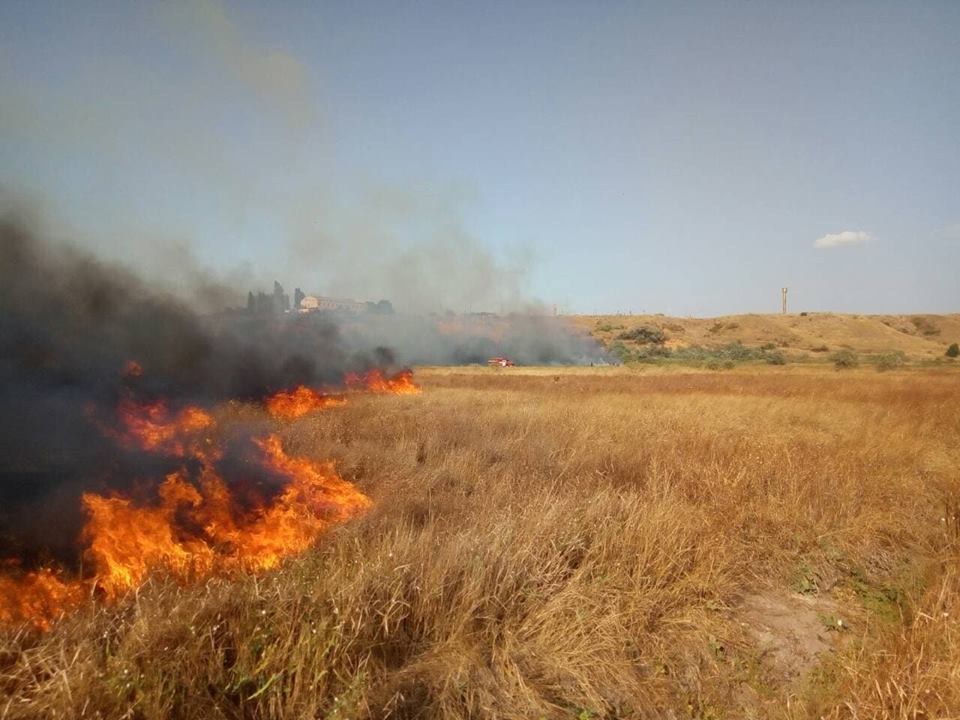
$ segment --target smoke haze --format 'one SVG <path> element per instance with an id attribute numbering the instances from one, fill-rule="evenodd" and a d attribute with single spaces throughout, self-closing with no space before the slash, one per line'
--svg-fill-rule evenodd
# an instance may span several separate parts
<path id="1" fill-rule="evenodd" d="M 131 450 L 120 451 L 107 429 L 116 423 L 116 411 L 121 402 L 151 403 L 162 399 L 172 410 L 195 404 L 208 408 L 228 400 L 259 401 L 278 391 L 299 386 L 338 387 L 346 374 L 375 368 L 392 371 L 403 365 L 483 363 L 490 355 L 506 355 L 521 363 L 575 363 L 601 359 L 600 348 L 555 318 L 531 315 L 377 314 L 332 315 L 325 313 L 252 313 L 236 308 L 208 314 L 201 309 L 244 295 L 191 266 L 189 255 L 182 255 L 176 280 L 154 280 L 68 244 L 45 239 L 40 221 L 9 211 L 0 216 L 0 501 L 0 558 L 20 546 L 66 556 L 74 546 L 80 523 L 78 498 L 83 491 L 127 485 L 139 476 L 161 476 L 175 467 Z M 171 287 L 189 288 L 183 296 L 172 293 Z M 21 548 L 13 554 L 29 557 Z"/>
<path id="2" fill-rule="evenodd" d="M 482 200 L 472 188 L 439 184 L 415 173 L 393 178 L 387 168 L 342 167 L 338 158 L 338 129 L 326 121 L 320 73 L 263 35 L 250 32 L 217 0 L 178 0 L 131 12 L 144 45 L 130 46 L 131 38 L 100 35 L 83 13 L 69 24 L 74 30 L 57 47 L 84 55 L 82 61 L 53 52 L 31 64 L 0 62 L 0 135 L 15 145 L 5 182 L 43 206 L 46 218 L 55 217 L 72 242 L 148 275 L 181 297 L 198 289 L 195 279 L 182 277 L 194 267 L 224 288 L 269 287 L 277 277 L 315 293 L 364 299 L 389 298 L 400 311 L 520 311 L 534 301 L 529 290 L 530 253 L 518 248 L 493 250 L 470 230 L 466 217 Z M 47 173 L 83 193 L 58 193 L 50 182 L 34 181 Z M 138 62 L 147 53 L 172 54 L 171 63 Z M 54 93 L 44 90 L 51 75 L 69 80 Z M 242 303 L 242 297 L 213 296 L 211 306 Z"/>

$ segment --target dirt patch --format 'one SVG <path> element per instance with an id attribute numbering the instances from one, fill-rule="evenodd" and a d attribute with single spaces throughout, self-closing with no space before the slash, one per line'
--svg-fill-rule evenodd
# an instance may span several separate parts
<path id="1" fill-rule="evenodd" d="M 834 652 L 845 636 L 844 615 L 836 602 L 830 598 L 772 591 L 748 596 L 742 602 L 739 619 L 746 633 L 755 640 L 761 663 L 772 679 L 792 684 L 803 678 L 820 660 L 824 654 Z"/>

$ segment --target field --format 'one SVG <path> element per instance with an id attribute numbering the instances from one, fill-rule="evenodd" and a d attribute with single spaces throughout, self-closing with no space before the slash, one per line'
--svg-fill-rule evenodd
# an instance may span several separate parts
<path id="1" fill-rule="evenodd" d="M 672 317 L 661 315 L 630 315 L 572 316 L 573 323 L 582 330 L 590 333 L 608 347 L 623 333 L 641 327 L 656 328 L 665 334 L 667 348 L 678 349 L 694 346 L 717 348 L 735 342 L 750 347 L 770 346 L 792 359 L 822 359 L 829 353 L 843 350 L 863 354 L 898 353 L 913 361 L 942 359 L 950 343 L 960 342 L 960 314 L 936 315 L 859 315 L 817 312 L 811 313 L 733 315 L 709 318 Z"/>
<path id="2" fill-rule="evenodd" d="M 89 604 L 42 635 L 23 630 L 0 635 L 0 718 L 707 718 L 945 718 L 960 714 L 960 373 L 950 367 L 888 371 L 790 365 L 715 372 L 668 368 L 525 369 L 425 368 L 415 373 L 424 393 L 413 396 L 365 396 L 292 422 L 279 424 L 251 406 L 228 409 L 229 421 L 274 423 L 290 453 L 334 460 L 341 473 L 373 498 L 370 511 L 324 536 L 315 548 L 272 573 L 213 579 L 187 588 L 159 576 L 112 609 Z"/>

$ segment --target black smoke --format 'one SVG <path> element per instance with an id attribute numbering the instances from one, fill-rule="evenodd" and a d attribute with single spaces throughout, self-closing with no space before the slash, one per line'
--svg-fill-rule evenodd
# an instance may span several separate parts
<path id="1" fill-rule="evenodd" d="M 162 398 L 173 412 L 189 404 L 210 408 L 229 400 L 258 401 L 276 391 L 301 386 L 339 386 L 345 374 L 377 368 L 389 372 L 402 366 L 485 363 L 490 356 L 505 356 L 519 364 L 576 364 L 602 360 L 603 352 L 588 336 L 576 334 L 560 319 L 530 315 L 416 315 L 372 312 L 344 315 L 239 309 L 202 314 L 188 301 L 163 289 L 171 284 L 152 281 L 71 245 L 47 241 L 18 215 L 0 215 L 0 558 L 49 554 L 60 559 L 73 558 L 82 521 L 80 497 L 84 491 L 127 490 L 138 481 L 159 478 L 182 462 L 122 447 L 108 429 L 117 424 L 116 409 L 122 400 L 149 403 Z M 244 298 L 237 288 L 219 288 L 191 267 L 183 267 L 183 276 L 197 284 L 197 295 Z M 243 467 L 242 452 L 224 459 L 236 469 Z M 277 284 L 273 295 L 285 297 Z"/>
<path id="2" fill-rule="evenodd" d="M 209 407 L 230 399 L 257 400 L 278 390 L 299 385 L 335 385 L 347 372 L 367 369 L 390 359 L 386 351 L 352 352 L 344 345 L 337 325 L 326 319 L 251 315 L 242 312 L 201 315 L 184 302 L 129 271 L 70 246 L 44 241 L 23 221 L 8 214 L 0 219 L 0 558 L 38 551 L 58 555 L 74 547 L 81 523 L 79 495 L 86 489 L 107 490 L 170 470 L 144 454 L 123 450 L 104 428 L 116 423 L 115 409 L 122 398 L 144 403 L 163 398 L 173 410 L 191 403 Z M 140 370 L 130 373 L 131 363 L 136 363 Z"/>

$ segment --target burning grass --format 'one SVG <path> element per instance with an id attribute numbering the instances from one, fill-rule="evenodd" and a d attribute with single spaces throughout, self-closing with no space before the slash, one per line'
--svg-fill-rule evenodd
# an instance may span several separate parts
<path id="1" fill-rule="evenodd" d="M 264 450 L 281 446 L 287 463 L 308 463 L 322 473 L 324 458 L 333 461 L 343 479 L 373 501 L 364 514 L 325 533 L 313 549 L 279 563 L 268 573 L 215 576 L 185 587 L 172 572 L 151 574 L 137 592 L 108 605 L 86 602 L 46 633 L 7 629 L 0 654 L 0 717 L 452 717 L 948 717 L 960 713 L 955 510 L 960 491 L 960 384 L 955 373 L 761 369 L 726 373 L 634 373 L 624 370 L 507 373 L 489 369 L 419 372 L 424 393 L 411 399 L 352 395 L 344 407 L 280 424 Z M 832 649 L 793 675 L 763 650 L 752 627 L 759 603 L 746 615 L 743 599 L 771 593 L 824 602 L 823 643 Z M 249 407 L 222 411 L 249 417 Z"/>
<path id="2" fill-rule="evenodd" d="M 92 406 L 88 418 L 122 447 L 138 449 L 148 454 L 176 458 L 183 463 L 157 483 L 152 500 L 140 503 L 132 494 L 83 492 L 81 500 L 86 519 L 81 538 L 88 571 L 74 578 L 50 566 L 18 573 L 19 558 L 8 559 L 15 571 L 0 575 L 0 624 L 10 626 L 25 623 L 45 632 L 90 595 L 111 604 L 140 587 L 151 573 L 162 572 L 185 583 L 216 574 L 274 569 L 284 558 L 304 551 L 335 523 L 342 522 L 369 508 L 370 499 L 338 475 L 332 463 L 288 456 L 278 435 L 254 436 L 247 421 L 234 423 L 233 435 L 241 437 L 239 458 L 247 464 L 238 477 L 225 478 L 221 466 L 227 449 L 226 431 L 218 426 L 213 414 L 193 405 L 172 412 L 165 401 L 138 402 L 128 390 L 116 410 L 116 427 L 106 424 Z M 277 393 L 264 400 L 266 413 L 283 421 L 347 402 L 344 398 L 301 386 L 294 391 Z M 378 370 L 346 379 L 353 392 L 408 394 L 419 391 L 408 370 L 387 378 Z M 141 376 L 140 366 L 132 362 L 124 370 L 125 375 Z M 247 490 L 241 502 L 232 487 L 239 485 Z M 252 459 L 244 443 L 257 449 Z"/>

